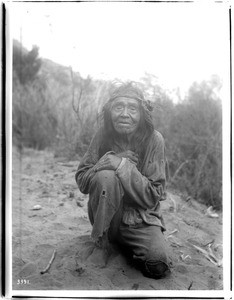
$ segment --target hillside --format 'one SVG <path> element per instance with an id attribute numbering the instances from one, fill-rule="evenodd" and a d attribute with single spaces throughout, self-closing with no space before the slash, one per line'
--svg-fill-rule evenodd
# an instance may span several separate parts
<path id="1" fill-rule="evenodd" d="M 116 248 L 114 248 L 106 266 L 100 265 L 101 257 L 94 250 L 89 236 L 91 229 L 87 214 L 87 204 L 88 198 L 79 192 L 74 179 L 74 175 L 78 165 L 78 161 L 70 161 L 60 158 L 55 158 L 51 152 L 24 149 L 22 155 L 13 147 L 12 194 L 12 224 L 13 290 L 146 290 L 219 290 L 223 288 L 223 278 L 221 260 L 219 265 L 204 255 L 211 249 L 216 258 L 222 259 L 222 214 L 213 219 L 206 214 L 206 207 L 199 204 L 191 199 L 186 199 L 170 192 L 167 200 L 162 203 L 162 208 L 167 228 L 165 235 L 171 250 L 171 256 L 173 263 L 170 276 L 164 279 L 156 280 L 147 278 L 129 264 Z M 56 254 L 48 272 L 40 273 L 48 264 L 55 249 Z M 34 205 L 40 205 L 38 210 L 33 210 Z M 19 279 L 26 280 L 21 283 Z"/>

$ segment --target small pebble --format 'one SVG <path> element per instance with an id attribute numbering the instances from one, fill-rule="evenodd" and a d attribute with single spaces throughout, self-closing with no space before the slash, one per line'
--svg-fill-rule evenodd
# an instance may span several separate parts
<path id="1" fill-rule="evenodd" d="M 77 267 L 75 270 L 79 275 L 83 274 L 85 271 L 85 269 L 81 267 Z"/>
<path id="2" fill-rule="evenodd" d="M 77 200 L 76 201 L 77 206 L 82 207 L 84 206 L 84 203 L 80 202 L 81 201 Z"/>
<path id="3" fill-rule="evenodd" d="M 74 198 L 74 192 L 70 191 L 69 194 L 69 198 Z"/>
<path id="4" fill-rule="evenodd" d="M 32 209 L 33 210 L 38 210 L 42 209 L 42 206 L 40 205 L 34 205 Z"/>

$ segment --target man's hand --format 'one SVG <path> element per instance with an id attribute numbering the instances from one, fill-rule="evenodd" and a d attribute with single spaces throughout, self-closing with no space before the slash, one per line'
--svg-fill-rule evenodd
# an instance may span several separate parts
<path id="1" fill-rule="evenodd" d="M 130 159 L 133 163 L 137 164 L 138 162 L 138 154 L 137 154 L 134 152 L 130 150 L 128 150 L 123 152 L 122 152 L 118 154 L 117 155 L 117 156 L 122 158 L 123 157 Z"/>
<path id="2" fill-rule="evenodd" d="M 113 154 L 105 154 L 104 156 L 100 158 L 100 160 L 96 163 L 95 168 L 94 166 L 95 171 L 108 170 L 113 170 L 115 171 L 118 167 L 121 161 L 121 158 Z"/>

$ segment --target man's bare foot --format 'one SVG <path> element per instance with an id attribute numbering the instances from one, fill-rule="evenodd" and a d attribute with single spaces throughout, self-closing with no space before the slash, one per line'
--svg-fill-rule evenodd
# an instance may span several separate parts
<path id="1" fill-rule="evenodd" d="M 77 253 L 77 258 L 80 258 L 81 261 L 85 263 L 87 262 L 95 265 L 102 268 L 106 267 L 108 260 L 113 252 L 113 247 L 110 243 L 108 239 L 107 234 L 104 234 L 103 236 L 99 238 L 96 242 L 90 241 L 86 243 L 84 243 L 84 245 L 81 250 Z"/>

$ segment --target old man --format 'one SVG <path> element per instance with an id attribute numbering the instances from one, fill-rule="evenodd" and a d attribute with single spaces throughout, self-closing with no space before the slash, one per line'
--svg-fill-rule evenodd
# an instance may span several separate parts
<path id="1" fill-rule="evenodd" d="M 76 180 L 81 193 L 89 194 L 88 211 L 89 218 L 92 225 L 92 237 L 98 247 L 105 247 L 108 241 L 119 244 L 141 270 L 145 276 L 157 279 L 165 276 L 169 271 L 167 251 L 167 245 L 163 233 L 165 229 L 160 209 L 160 201 L 165 200 L 165 189 L 166 177 L 164 140 L 161 134 L 154 129 L 151 113 L 152 107 L 149 102 L 145 100 L 143 92 L 133 83 L 125 83 L 117 87 L 112 91 L 108 101 L 102 109 L 103 123 L 97 131 L 86 153 L 81 161 L 76 174 Z"/>

